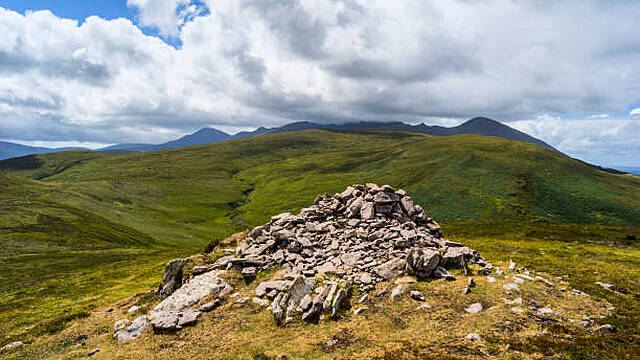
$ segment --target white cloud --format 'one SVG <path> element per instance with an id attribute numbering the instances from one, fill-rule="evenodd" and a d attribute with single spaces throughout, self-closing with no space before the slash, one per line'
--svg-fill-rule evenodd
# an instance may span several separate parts
<path id="1" fill-rule="evenodd" d="M 630 111 L 630 115 L 640 115 L 640 108 L 636 108 Z"/>
<path id="2" fill-rule="evenodd" d="M 449 124 L 481 114 L 505 121 L 532 119 L 520 124 L 552 144 L 587 152 L 581 137 L 564 134 L 570 131 L 587 136 L 591 149 L 617 142 L 615 136 L 604 131 L 638 131 L 631 119 L 606 116 L 637 103 L 640 92 L 640 29 L 640 3 L 572 0 L 553 5 L 535 0 L 514 2 L 510 0 L 482 1 L 286 0 L 253 1 L 247 0 L 128 0 L 127 5 L 138 10 L 140 26 L 155 27 L 166 38 L 180 39 L 180 48 L 169 47 L 162 39 L 144 35 L 136 25 L 125 19 L 107 20 L 92 16 L 83 23 L 62 19 L 46 11 L 21 14 L 0 8 L 0 129 L 4 137 L 27 140 L 113 142 L 136 141 L 160 142 L 206 125 L 229 129 L 277 125 L 296 120 L 339 122 L 355 120 L 395 120 Z M 597 114 L 590 119 L 564 116 L 573 113 Z M 561 120 L 537 119 L 535 115 L 547 113 Z"/>

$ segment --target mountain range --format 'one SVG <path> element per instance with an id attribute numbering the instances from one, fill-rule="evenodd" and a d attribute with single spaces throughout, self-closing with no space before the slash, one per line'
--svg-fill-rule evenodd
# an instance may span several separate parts
<path id="1" fill-rule="evenodd" d="M 277 133 L 315 129 L 346 131 L 371 130 L 392 130 L 416 132 L 436 136 L 446 136 L 463 134 L 493 136 L 532 143 L 556 151 L 553 147 L 543 141 L 521 132 L 499 122 L 485 117 L 476 117 L 456 127 L 429 126 L 424 124 L 412 125 L 399 122 L 356 122 L 340 124 L 322 124 L 305 121 L 290 123 L 280 127 L 272 128 L 261 127 L 251 132 L 244 131 L 233 135 L 211 128 L 203 128 L 194 133 L 166 143 L 156 145 L 152 144 L 120 144 L 107 147 L 98 150 L 112 152 L 131 152 L 160 150 L 197 145 L 212 143 L 273 133 Z"/>

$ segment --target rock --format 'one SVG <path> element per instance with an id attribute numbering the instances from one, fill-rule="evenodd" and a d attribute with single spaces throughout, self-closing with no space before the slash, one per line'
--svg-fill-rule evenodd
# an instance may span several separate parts
<path id="1" fill-rule="evenodd" d="M 597 334 L 606 334 L 610 333 L 617 332 L 617 328 L 614 326 L 610 324 L 604 324 L 593 329 L 592 331 Z"/>
<path id="2" fill-rule="evenodd" d="M 167 263 L 162 283 L 158 291 L 163 299 L 170 295 L 182 285 L 183 269 L 184 265 L 188 262 L 188 259 L 174 259 Z"/>
<path id="3" fill-rule="evenodd" d="M 311 294 L 306 294 L 301 300 L 297 310 L 298 311 L 303 313 L 309 310 L 312 304 L 312 299 L 313 301 Z"/>
<path id="4" fill-rule="evenodd" d="M 4 351 L 20 347 L 24 345 L 25 344 L 21 341 L 16 341 L 5 345 L 1 348 L 0 349 L 2 351 Z"/>
<path id="5" fill-rule="evenodd" d="M 464 268 L 466 259 L 467 258 L 471 257 L 473 253 L 472 250 L 466 247 L 449 247 L 446 251 L 442 257 L 441 266 L 448 268 Z"/>
<path id="6" fill-rule="evenodd" d="M 203 312 L 209 312 L 215 309 L 221 305 L 221 300 L 219 299 L 215 299 L 215 300 L 201 305 L 198 307 L 198 311 Z"/>
<path id="7" fill-rule="evenodd" d="M 433 275 L 436 278 L 443 278 L 448 281 L 454 281 L 455 279 L 454 275 L 452 274 L 444 268 L 440 266 L 439 266 L 434 270 Z"/>
<path id="8" fill-rule="evenodd" d="M 410 292 L 410 296 L 413 300 L 420 301 L 425 301 L 426 299 L 424 295 L 420 292 L 415 290 Z"/>
<path id="9" fill-rule="evenodd" d="M 600 286 L 605 289 L 611 291 L 615 291 L 615 286 L 611 284 L 601 283 L 603 282 L 596 281 L 595 284 Z"/>
<path id="10" fill-rule="evenodd" d="M 194 276 L 202 274 L 210 270 L 209 269 L 207 266 L 195 266 L 192 270 L 192 275 L 194 275 Z"/>
<path id="11" fill-rule="evenodd" d="M 334 282 L 328 287 L 328 292 L 323 303 L 323 309 L 324 311 L 328 311 L 331 307 L 332 301 L 336 292 L 338 288 L 338 284 Z"/>
<path id="12" fill-rule="evenodd" d="M 471 293 L 472 291 L 470 286 L 466 286 L 463 290 L 463 294 L 465 294 L 466 295 Z"/>
<path id="13" fill-rule="evenodd" d="M 516 263 L 514 262 L 510 259 L 509 261 L 508 270 L 510 271 L 514 271 L 516 266 Z"/>
<path id="14" fill-rule="evenodd" d="M 243 297 L 241 298 L 240 298 L 234 301 L 235 304 L 243 304 L 247 302 L 248 300 L 249 302 L 249 297 Z"/>
<path id="15" fill-rule="evenodd" d="M 374 271 L 377 275 L 386 280 L 389 280 L 394 277 L 398 277 L 403 275 L 406 267 L 407 261 L 401 258 L 395 258 L 391 260 L 376 267 Z"/>
<path id="16" fill-rule="evenodd" d="M 127 319 L 120 319 L 122 320 L 118 320 L 114 325 L 114 333 L 116 333 L 121 330 L 122 330 L 131 325 L 131 322 Z"/>
<path id="17" fill-rule="evenodd" d="M 158 315 L 151 321 L 152 328 L 156 331 L 160 331 L 175 330 L 178 325 L 179 317 L 177 312 L 166 312 Z"/>
<path id="18" fill-rule="evenodd" d="M 553 314 L 553 310 L 551 308 L 547 307 L 542 307 L 544 308 L 537 309 L 537 313 L 540 315 L 546 315 Z"/>
<path id="19" fill-rule="evenodd" d="M 271 309 L 272 315 L 273 316 L 276 323 L 280 323 L 282 320 L 285 314 L 284 315 L 284 310 L 281 304 L 283 301 L 284 303 L 285 294 L 281 292 L 274 299 L 271 305 Z"/>
<path id="20" fill-rule="evenodd" d="M 399 296 L 407 289 L 408 285 L 404 284 L 403 284 L 396 286 L 392 291 L 390 296 L 392 300 Z"/>
<path id="21" fill-rule="evenodd" d="M 473 278 L 469 278 L 468 281 L 468 287 L 470 287 L 471 288 L 476 286 L 475 281 L 474 282 Z"/>
<path id="22" fill-rule="evenodd" d="M 514 291 L 519 289 L 518 284 L 514 283 L 508 283 L 503 285 L 503 289 L 507 290 L 508 291 Z"/>
<path id="23" fill-rule="evenodd" d="M 519 307 L 511 307 L 511 311 L 515 313 L 523 313 L 526 311 L 523 308 Z"/>
<path id="24" fill-rule="evenodd" d="M 479 313 L 483 308 L 482 304 L 478 303 L 473 303 L 475 304 L 472 304 L 464 310 L 468 313 L 473 314 Z"/>
<path id="25" fill-rule="evenodd" d="M 282 291 L 287 286 L 288 282 L 283 280 L 277 280 L 275 281 L 268 281 L 262 282 L 257 286 L 255 291 L 256 295 L 256 296 L 261 297 L 265 296 L 268 292 L 273 290 Z"/>
<path id="26" fill-rule="evenodd" d="M 131 306 L 126 312 L 130 314 L 135 312 L 138 311 L 139 307 L 134 305 L 135 306 Z"/>
<path id="27" fill-rule="evenodd" d="M 409 272 L 421 278 L 430 277 L 439 265 L 440 261 L 440 255 L 438 251 L 433 249 L 428 249 L 414 248 L 408 253 L 406 261 Z"/>
<path id="28" fill-rule="evenodd" d="M 313 291 L 313 287 L 316 283 L 307 282 L 305 277 L 300 275 L 295 278 L 291 286 L 289 293 L 289 304 L 293 309 L 297 309 L 303 299 Z"/>
<path id="29" fill-rule="evenodd" d="M 258 305 L 262 307 L 265 307 L 269 305 L 269 301 L 256 297 L 254 297 L 251 299 L 253 303 Z"/>
<path id="30" fill-rule="evenodd" d="M 370 202 L 365 202 L 362 206 L 360 211 L 360 215 L 363 220 L 369 220 L 374 218 L 374 204 Z"/>
<path id="31" fill-rule="evenodd" d="M 431 305 L 427 304 L 423 304 L 419 306 L 418 305 L 417 310 L 431 309 L 432 308 Z"/>
<path id="32" fill-rule="evenodd" d="M 207 296 L 221 295 L 230 288 L 223 279 L 219 277 L 221 271 L 211 271 L 206 273 L 196 276 L 177 290 L 170 296 L 166 298 L 153 309 L 150 314 L 150 319 L 161 313 L 176 313 L 186 309 L 194 305 Z"/>
<path id="33" fill-rule="evenodd" d="M 350 283 L 347 283 L 346 285 L 337 292 L 334 300 L 332 306 L 332 316 L 336 316 L 339 311 L 344 307 L 344 304 L 349 295 L 351 287 Z"/>
<path id="34" fill-rule="evenodd" d="M 369 308 L 366 307 L 360 307 L 354 310 L 354 314 L 357 315 L 363 312 Z"/>
<path id="35" fill-rule="evenodd" d="M 144 331 L 148 325 L 148 318 L 145 314 L 145 316 L 141 316 L 137 318 L 127 327 L 123 329 L 118 331 L 114 334 L 114 338 L 115 338 L 120 342 L 126 341 L 138 338 Z"/>
<path id="36" fill-rule="evenodd" d="M 469 333 L 465 338 L 474 342 L 479 341 L 481 341 L 481 337 L 476 333 Z"/>
<path id="37" fill-rule="evenodd" d="M 487 280 L 488 283 L 494 283 L 496 282 L 496 278 L 492 276 L 488 276 L 486 280 Z"/>
<path id="38" fill-rule="evenodd" d="M 241 274 L 245 280 L 251 280 L 255 278 L 257 273 L 257 269 L 254 267 L 246 267 L 241 270 Z"/>
<path id="39" fill-rule="evenodd" d="M 100 351 L 100 348 L 96 348 L 94 349 L 87 354 L 88 357 L 90 357 L 96 354 Z"/>
<path id="40" fill-rule="evenodd" d="M 196 322 L 201 313 L 199 311 L 191 310 L 184 310 L 180 315 L 178 323 L 178 327 L 182 327 L 186 326 L 191 325 Z"/>
<path id="41" fill-rule="evenodd" d="M 364 293 L 366 294 L 362 295 L 358 301 L 358 303 L 363 303 L 368 299 L 369 293 Z"/>

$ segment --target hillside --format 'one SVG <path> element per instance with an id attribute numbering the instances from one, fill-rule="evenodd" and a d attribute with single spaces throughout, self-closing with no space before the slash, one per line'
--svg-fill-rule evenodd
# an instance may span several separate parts
<path id="1" fill-rule="evenodd" d="M 0 160 L 23 156 L 27 155 L 38 154 L 43 154 L 62 151 L 72 150 L 76 148 L 51 148 L 30 146 L 14 143 L 4 141 L 0 141 Z"/>
<path id="2" fill-rule="evenodd" d="M 294 133 L 280 133 L 185 148 L 134 154 L 109 154 L 86 151 L 73 151 L 24 157 L 0 162 L 0 210 L 4 216 L 0 219 L 2 292 L 0 314 L 2 343 L 57 334 L 75 319 L 91 316 L 92 312 L 132 293 L 157 286 L 163 264 L 170 259 L 201 251 L 208 242 L 265 222 L 273 215 L 285 211 L 297 212 L 312 201 L 318 193 L 341 191 L 347 184 L 368 182 L 387 183 L 406 189 L 427 214 L 446 224 L 461 220 L 474 221 L 453 227 L 450 234 L 470 239 L 478 249 L 495 256 L 517 249 L 529 249 L 517 257 L 534 262 L 525 255 L 547 246 L 542 239 L 555 239 L 547 251 L 566 253 L 567 242 L 584 241 L 584 256 L 601 258 L 598 265 L 622 258 L 621 251 L 602 244 L 589 247 L 588 242 L 633 246 L 640 232 L 637 227 L 640 216 L 640 177 L 611 174 L 530 143 L 473 135 L 434 137 L 412 132 L 384 131 L 339 132 L 324 130 L 307 130 Z M 633 289 L 637 280 L 627 272 L 614 273 L 614 267 L 606 273 L 626 289 Z M 567 266 L 555 258 L 546 265 L 539 259 L 535 263 L 556 274 Z M 633 268 L 637 261 L 634 249 L 617 269 Z M 591 262 L 575 267 L 581 278 L 594 273 Z M 551 225 L 533 221 L 560 223 L 606 223 L 626 226 L 576 225 Z M 540 239 L 525 246 L 521 239 Z"/>
<path id="3" fill-rule="evenodd" d="M 371 181 L 394 184 L 411 191 L 419 202 L 428 204 L 425 210 L 442 221 L 463 220 L 528 220 L 583 223 L 640 224 L 640 180 L 637 176 L 609 174 L 549 150 L 523 142 L 471 135 L 432 137 L 414 133 L 381 131 L 339 132 L 320 130 L 309 130 L 304 132 L 274 134 L 207 145 L 149 153 L 110 155 L 76 152 L 35 156 L 0 162 L 0 169 L 52 183 L 65 183 L 72 196 L 52 197 L 87 209 L 98 208 L 111 219 L 117 219 L 126 211 L 131 217 L 130 226 L 144 230 L 140 223 L 150 226 L 152 235 L 167 236 L 162 222 L 169 217 L 177 233 L 185 232 L 200 238 L 213 234 L 226 235 L 235 230 L 262 222 L 276 211 L 295 211 L 318 192 L 334 192 L 350 183 Z"/>

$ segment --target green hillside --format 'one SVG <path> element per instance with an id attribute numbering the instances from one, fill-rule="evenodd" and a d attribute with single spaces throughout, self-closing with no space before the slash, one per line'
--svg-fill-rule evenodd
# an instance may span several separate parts
<path id="1" fill-rule="evenodd" d="M 640 226 L 640 176 L 610 174 L 529 143 L 472 135 L 434 137 L 413 133 L 382 131 L 344 132 L 312 130 L 267 135 L 194 147 L 135 154 L 106 154 L 87 151 L 72 151 L 0 161 L 0 268 L 0 333 L 4 334 L 1 343 L 58 331 L 73 319 L 87 315 L 91 309 L 156 284 L 160 277 L 162 264 L 172 258 L 198 252 L 210 241 L 264 222 L 272 215 L 286 211 L 295 212 L 311 203 L 318 193 L 340 191 L 352 183 L 374 182 L 404 188 L 429 215 L 444 223 L 457 221 L 510 222 L 595 223 L 634 226 Z M 607 230 L 608 241 L 622 241 L 638 229 L 619 227 Z"/>

